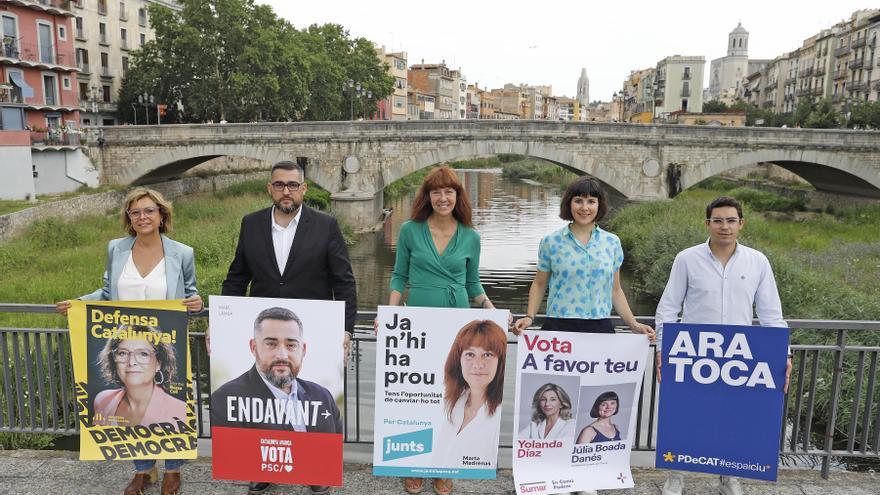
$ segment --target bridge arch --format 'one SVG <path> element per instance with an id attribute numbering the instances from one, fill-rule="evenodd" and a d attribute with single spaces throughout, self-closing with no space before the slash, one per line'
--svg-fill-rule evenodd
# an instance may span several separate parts
<path id="1" fill-rule="evenodd" d="M 282 161 L 303 157 L 312 162 L 313 158 L 308 154 L 275 146 L 260 147 L 249 145 L 212 145 L 206 146 L 181 147 L 155 153 L 144 159 L 134 161 L 126 171 L 130 184 L 141 185 L 160 182 L 178 177 L 185 172 L 212 159 L 225 156 L 240 157 L 264 161 L 270 165 Z M 332 190 L 338 180 L 323 172 L 320 167 L 310 167 L 306 165 L 306 174 L 309 180 L 326 190 Z"/>
<path id="2" fill-rule="evenodd" d="M 765 163 L 771 163 L 780 166 L 804 179 L 820 191 L 856 195 L 875 198 L 880 198 L 880 176 L 869 163 L 860 162 L 838 152 L 792 149 L 763 149 L 716 157 L 700 167 L 686 168 L 681 179 L 682 189 L 686 189 L 707 178 L 738 168 Z"/>
<path id="3" fill-rule="evenodd" d="M 587 174 L 596 178 L 604 185 L 610 194 L 625 198 L 629 197 L 627 184 L 621 182 L 619 178 L 607 168 L 587 159 L 583 155 L 564 148 L 541 142 L 505 141 L 486 140 L 464 142 L 454 145 L 442 146 L 411 155 L 396 167 L 382 167 L 383 186 L 387 186 L 393 182 L 424 168 L 440 164 L 507 154 L 527 156 L 547 161 L 579 175 Z"/>

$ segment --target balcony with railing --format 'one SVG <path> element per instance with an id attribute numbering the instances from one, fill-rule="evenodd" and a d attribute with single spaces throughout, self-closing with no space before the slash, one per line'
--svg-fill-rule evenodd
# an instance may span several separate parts
<path id="1" fill-rule="evenodd" d="M 108 37 L 106 33 L 103 33 L 99 34 L 99 44 L 107 46 L 109 46 L 109 42 Z"/>
<path id="2" fill-rule="evenodd" d="M 665 72 L 658 72 L 655 76 L 655 81 L 658 82 L 664 81 L 666 80 L 666 76 Z"/>
<path id="3" fill-rule="evenodd" d="M 819 86 L 815 86 L 817 87 L 812 88 L 811 95 L 819 97 L 819 96 L 823 96 L 824 92 L 824 91 L 823 87 Z"/>
<path id="4" fill-rule="evenodd" d="M 115 75 L 111 68 L 106 66 L 102 66 L 100 70 L 100 76 L 103 77 L 114 77 Z"/>
<path id="5" fill-rule="evenodd" d="M 77 61 L 77 66 L 83 74 L 91 74 L 92 71 L 89 63 L 79 61 L 78 63 Z"/>
<path id="6" fill-rule="evenodd" d="M 76 40 L 81 41 L 85 41 L 87 40 L 84 29 L 82 28 L 78 27 L 76 28 L 75 29 L 75 36 Z"/>
<path id="7" fill-rule="evenodd" d="M 864 63 L 864 57 L 859 57 L 861 58 L 856 58 L 852 60 L 849 64 L 849 69 L 852 70 L 856 70 L 863 67 Z"/>
<path id="8" fill-rule="evenodd" d="M 850 82 L 847 86 L 847 90 L 851 92 L 858 92 L 865 91 L 867 87 L 867 83 L 860 81 L 855 82 Z"/>
<path id="9" fill-rule="evenodd" d="M 850 53 L 851 49 L 849 45 L 846 45 L 835 49 L 834 53 L 835 57 L 841 57 L 846 55 Z"/>
<path id="10" fill-rule="evenodd" d="M 835 80 L 843 79 L 847 76 L 847 71 L 845 70 L 837 70 L 833 72 L 832 77 Z"/>
<path id="11" fill-rule="evenodd" d="M 800 73 L 800 77 L 804 78 L 813 76 L 814 71 L 815 70 L 811 67 L 805 69 Z"/>
<path id="12" fill-rule="evenodd" d="M 127 10 L 128 9 L 122 9 L 124 10 L 120 10 L 119 16 L 119 20 L 124 22 L 128 21 Z"/>
<path id="13" fill-rule="evenodd" d="M 797 79 L 795 78 L 797 77 L 790 77 L 785 80 L 785 85 L 791 85 L 795 83 Z"/>
<path id="14" fill-rule="evenodd" d="M 767 90 L 769 90 L 776 89 L 778 86 L 778 82 L 774 80 L 767 84 L 768 85 L 764 88 Z"/>
<path id="15" fill-rule="evenodd" d="M 771 99 L 772 100 L 766 100 L 762 103 L 762 107 L 766 109 L 768 109 L 773 107 L 775 102 Z"/>
<path id="16" fill-rule="evenodd" d="M 796 91 L 796 93 L 798 97 L 802 97 L 810 95 L 811 90 L 809 89 L 811 88 L 801 88 Z"/>
<path id="17" fill-rule="evenodd" d="M 64 131 L 60 129 L 49 129 L 45 130 L 31 130 L 31 146 L 79 146 L 81 143 L 81 133 L 74 131 Z"/>
<path id="18" fill-rule="evenodd" d="M 130 50 L 129 44 L 127 39 L 121 39 L 120 48 L 120 49 L 125 50 Z"/>
<path id="19" fill-rule="evenodd" d="M 867 38 L 863 37 L 857 39 L 852 42 L 851 47 L 853 49 L 857 49 L 863 47 L 866 43 L 866 39 Z"/>
<path id="20" fill-rule="evenodd" d="M 68 51 L 60 51 L 51 47 L 40 47 L 35 43 L 22 42 L 19 38 L 15 38 L 7 36 L 3 38 L 0 48 L 0 59 L 6 59 L 14 64 L 18 63 L 31 67 L 40 67 L 50 69 L 60 68 L 59 66 L 66 68 L 75 63 L 75 59 L 72 52 Z"/>
<path id="21" fill-rule="evenodd" d="M 814 72 L 814 76 L 819 77 L 824 76 L 826 73 L 826 68 L 823 66 L 818 66 L 820 67 L 816 67 Z"/>
<path id="22" fill-rule="evenodd" d="M 9 3 L 42 11 L 59 15 L 72 16 L 71 7 L 71 0 L 8 0 Z"/>

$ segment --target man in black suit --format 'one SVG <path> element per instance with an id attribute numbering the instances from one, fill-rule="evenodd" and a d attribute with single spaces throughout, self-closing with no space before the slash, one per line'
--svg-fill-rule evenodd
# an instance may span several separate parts
<path id="1" fill-rule="evenodd" d="M 344 352 L 347 358 L 357 310 L 356 286 L 345 242 L 337 223 L 333 217 L 314 210 L 302 204 L 307 188 L 303 168 L 294 162 L 284 161 L 274 164 L 267 188 L 274 206 L 249 214 L 243 218 L 236 252 L 222 287 L 222 295 L 244 296 L 250 284 L 249 295 L 255 297 L 343 300 L 346 306 Z M 269 487 L 269 483 L 250 483 L 249 494 L 263 493 Z M 325 493 L 328 487 L 312 486 L 313 493 Z"/>
<path id="2" fill-rule="evenodd" d="M 331 393 L 321 385 L 298 378 L 307 349 L 302 322 L 296 314 L 286 308 L 274 307 L 263 310 L 254 321 L 253 337 L 250 341 L 250 349 L 255 359 L 255 365 L 238 377 L 220 386 L 211 396 L 211 425 L 221 426 L 330 433 L 343 433 L 339 411 Z M 254 407 L 254 403 L 260 401 L 262 407 Z"/>

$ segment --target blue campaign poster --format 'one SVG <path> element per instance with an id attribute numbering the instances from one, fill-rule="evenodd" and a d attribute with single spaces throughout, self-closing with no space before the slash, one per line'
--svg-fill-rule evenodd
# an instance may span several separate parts
<path id="1" fill-rule="evenodd" d="M 748 326 L 669 323 L 664 325 L 659 406 L 656 464 L 658 468 L 700 472 L 772 481 L 776 481 L 789 334 L 788 328 Z"/>

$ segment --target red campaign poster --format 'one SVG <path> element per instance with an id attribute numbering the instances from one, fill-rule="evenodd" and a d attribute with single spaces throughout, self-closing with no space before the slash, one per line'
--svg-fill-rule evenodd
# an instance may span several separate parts
<path id="1" fill-rule="evenodd" d="M 344 302 L 242 297 L 212 296 L 210 300 L 210 333 L 218 338 L 212 339 L 211 370 L 211 410 L 213 477 L 219 479 L 290 484 L 342 486 L 343 429 L 340 405 L 343 399 L 343 356 Z"/>
<path id="2" fill-rule="evenodd" d="M 235 456 L 227 455 L 215 457 L 213 464 L 213 478 L 220 479 L 258 481 L 287 484 L 321 485 L 342 486 L 343 474 L 342 463 L 329 463 L 324 460 L 341 458 L 343 451 L 342 436 L 337 434 L 279 431 L 243 428 L 213 427 L 212 432 L 213 442 L 235 446 Z"/>

